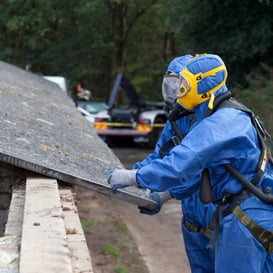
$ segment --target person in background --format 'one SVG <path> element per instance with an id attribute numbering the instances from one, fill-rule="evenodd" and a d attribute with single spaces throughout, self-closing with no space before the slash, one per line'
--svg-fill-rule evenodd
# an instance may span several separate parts
<path id="1" fill-rule="evenodd" d="M 83 88 L 81 83 L 79 81 L 78 84 L 76 86 L 76 94 L 77 98 L 81 100 L 85 100 L 88 101 L 92 99 L 92 96 L 91 91 Z"/>

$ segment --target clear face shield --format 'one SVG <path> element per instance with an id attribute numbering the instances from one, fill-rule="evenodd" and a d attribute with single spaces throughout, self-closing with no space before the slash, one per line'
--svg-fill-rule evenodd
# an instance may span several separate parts
<path id="1" fill-rule="evenodd" d="M 179 96 L 179 87 L 180 81 L 179 76 L 175 75 L 177 74 L 171 73 L 173 74 L 167 74 L 164 78 L 162 84 L 162 95 L 164 99 L 165 103 L 165 109 L 166 115 L 169 120 L 174 121 L 186 115 L 190 114 L 191 113 L 186 110 L 179 104 L 176 101 Z"/>
<path id="2" fill-rule="evenodd" d="M 172 98 L 175 100 L 177 97 L 177 93 L 179 86 L 179 78 L 176 74 L 172 73 L 164 76 L 164 78 L 162 82 L 162 95 L 165 102 L 167 99 L 168 98 Z"/>

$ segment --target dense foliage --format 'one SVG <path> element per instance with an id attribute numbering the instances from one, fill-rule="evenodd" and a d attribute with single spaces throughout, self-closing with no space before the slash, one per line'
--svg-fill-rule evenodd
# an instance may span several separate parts
<path id="1" fill-rule="evenodd" d="M 243 1 L 230 0 L 221 2 L 208 0 L 203 1 L 193 0 L 189 1 L 173 0 L 173 3 L 176 8 L 173 12 L 172 20 L 173 24 L 177 23 L 176 30 L 178 37 L 187 42 L 186 48 L 193 52 L 212 52 L 220 55 L 224 60 L 230 72 L 229 79 L 231 84 L 239 83 L 244 85 L 246 84 L 244 75 L 249 73 L 253 70 L 257 69 L 261 70 L 259 64 L 262 62 L 272 65 L 273 61 L 271 57 L 273 54 L 273 17 L 272 19 L 273 6 L 267 1 L 247 0 Z M 177 16 L 178 12 L 181 15 Z"/>
<path id="2" fill-rule="evenodd" d="M 146 100 L 161 100 L 161 82 L 168 63 L 173 57 L 188 53 L 201 53 L 205 52 L 219 54 L 226 62 L 229 72 L 229 84 L 233 89 L 235 93 L 242 89 L 248 89 L 256 90 L 244 95 L 248 101 L 249 94 L 266 98 L 271 96 L 270 76 L 273 64 L 273 16 L 273 5 L 270 0 L 247 0 L 242 2 L 235 0 L 220 1 L 175 0 L 38 0 L 1 0 L 0 5 L 0 59 L 30 70 L 35 73 L 50 75 L 62 75 L 69 79 L 72 89 L 80 81 L 85 88 L 91 90 L 94 98 L 107 101 L 116 73 L 124 73 L 135 85 L 142 98 Z M 266 88 L 270 90 L 264 94 Z"/>

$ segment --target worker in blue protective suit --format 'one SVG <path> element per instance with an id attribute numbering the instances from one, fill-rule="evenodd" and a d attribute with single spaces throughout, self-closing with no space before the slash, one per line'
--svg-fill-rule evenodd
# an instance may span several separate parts
<path id="1" fill-rule="evenodd" d="M 216 223 L 210 245 L 215 244 L 215 273 L 262 273 L 273 272 L 273 203 L 272 199 L 273 175 L 272 160 L 268 151 L 264 149 L 264 145 L 259 128 L 255 128 L 251 115 L 239 107 L 230 107 L 227 102 L 235 104 L 233 99 L 228 99 L 229 93 L 226 85 L 227 71 L 224 62 L 219 56 L 211 54 L 196 55 L 185 66 L 180 75 L 180 82 L 174 109 L 181 107 L 196 114 L 196 121 L 180 144 L 172 149 L 169 154 L 160 159 L 153 160 L 150 164 L 138 170 L 115 170 L 108 179 L 113 191 L 130 185 L 150 189 L 154 191 L 165 191 L 177 186 L 181 187 L 181 198 L 187 198 L 200 189 L 202 172 L 208 168 L 210 173 L 210 190 L 213 202 L 217 202 L 216 217 Z"/>
<path id="2" fill-rule="evenodd" d="M 199 192 L 181 201 L 181 206 L 183 214 L 181 221 L 182 232 L 186 251 L 191 269 L 192 272 L 197 273 L 214 273 L 214 262 L 213 251 L 207 248 L 209 240 L 204 234 L 208 227 L 214 213 L 215 207 L 212 203 L 206 205 L 202 204 L 199 198 Z M 146 157 L 142 162 L 138 162 L 134 164 L 133 169 L 139 169 L 150 164 L 153 160 L 162 158 L 169 153 L 171 149 L 181 141 L 182 135 L 177 142 L 173 141 L 173 137 L 179 137 L 177 134 L 185 135 L 194 121 L 194 117 L 193 114 L 187 115 L 175 121 L 176 125 L 172 124 L 172 121 L 167 121 L 165 126 L 153 152 Z M 165 103 L 167 99 L 175 99 L 179 81 L 179 73 L 185 64 L 192 56 L 190 54 L 173 59 L 170 63 L 162 83 L 162 92 Z M 171 198 L 181 200 L 179 186 L 169 190 L 168 192 L 160 192 L 162 193 L 153 192 L 152 196 L 155 200 L 159 201 L 159 205 L 153 210 L 141 207 L 140 212 L 151 215 L 153 215 L 159 212 L 164 202 Z M 175 132 L 178 128 L 179 132 Z"/>

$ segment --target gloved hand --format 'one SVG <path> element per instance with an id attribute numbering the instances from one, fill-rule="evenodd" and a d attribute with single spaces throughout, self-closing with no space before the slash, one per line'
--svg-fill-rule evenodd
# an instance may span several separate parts
<path id="1" fill-rule="evenodd" d="M 172 199 L 172 197 L 169 191 L 164 191 L 166 192 L 152 192 L 150 196 L 156 203 L 156 207 L 153 209 L 152 210 L 144 207 L 138 206 L 140 213 L 146 214 L 149 215 L 154 215 L 158 213 L 161 209 L 164 203 L 170 199 Z"/>
<path id="2" fill-rule="evenodd" d="M 111 185 L 111 189 L 114 191 L 115 191 L 120 188 L 124 188 L 130 186 L 137 186 L 136 177 L 137 170 L 115 169 L 117 170 L 114 170 L 108 179 L 108 183 Z"/>

